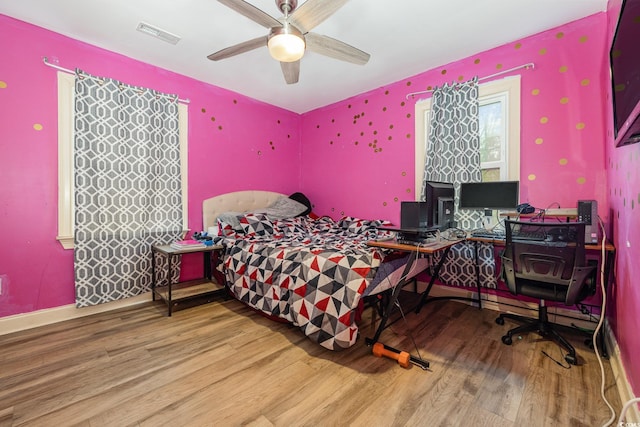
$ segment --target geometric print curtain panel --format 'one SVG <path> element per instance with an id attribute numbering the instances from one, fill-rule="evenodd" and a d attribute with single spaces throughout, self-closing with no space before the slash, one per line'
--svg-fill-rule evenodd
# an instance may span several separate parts
<path id="1" fill-rule="evenodd" d="M 151 245 L 168 243 L 180 239 L 182 232 L 182 213 L 180 155 L 177 97 L 142 88 L 132 87 L 111 79 L 94 77 L 77 69 L 75 87 L 74 136 L 74 190 L 75 214 L 74 268 L 77 307 L 89 306 L 138 295 L 151 289 Z"/>
<path id="2" fill-rule="evenodd" d="M 425 181 L 452 182 L 455 188 L 454 209 L 457 227 L 466 230 L 472 230 L 482 226 L 482 213 L 474 210 L 460 210 L 459 205 L 460 182 L 481 182 L 479 122 L 478 79 L 476 77 L 466 82 L 449 84 L 434 89 L 431 104 L 430 119 L 425 157 L 424 181 L 422 186 L 421 199 L 425 198 Z M 441 282 L 456 286 L 475 286 L 476 280 L 475 267 L 479 265 L 480 283 L 488 287 L 496 287 L 493 244 L 477 244 L 478 256 L 476 261 L 476 245 L 470 243 L 453 246 L 440 272 Z"/>

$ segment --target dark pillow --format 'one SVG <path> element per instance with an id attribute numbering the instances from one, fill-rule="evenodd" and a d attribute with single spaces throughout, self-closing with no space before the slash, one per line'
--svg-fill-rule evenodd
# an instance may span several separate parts
<path id="1" fill-rule="evenodd" d="M 308 208 L 303 212 L 298 215 L 298 216 L 302 216 L 307 215 L 312 212 L 312 206 L 310 201 L 303 193 L 297 192 L 289 196 L 289 198 L 298 202 L 306 206 Z"/>

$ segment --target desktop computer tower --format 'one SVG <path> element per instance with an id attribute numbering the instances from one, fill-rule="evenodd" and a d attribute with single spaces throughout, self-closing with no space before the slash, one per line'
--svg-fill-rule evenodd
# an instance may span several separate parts
<path id="1" fill-rule="evenodd" d="M 585 223 L 585 243 L 590 244 L 597 244 L 599 239 L 598 216 L 597 200 L 578 200 L 577 213 L 578 214 L 577 221 Z"/>

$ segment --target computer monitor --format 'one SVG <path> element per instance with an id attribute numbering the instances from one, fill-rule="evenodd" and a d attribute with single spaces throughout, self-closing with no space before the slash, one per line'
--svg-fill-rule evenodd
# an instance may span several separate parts
<path id="1" fill-rule="evenodd" d="M 425 197 L 427 205 L 427 209 L 431 226 L 444 230 L 453 227 L 454 221 L 454 204 L 455 192 L 454 185 L 450 183 L 431 181 L 427 181 L 425 185 Z"/>
<path id="2" fill-rule="evenodd" d="M 508 209 L 516 209 L 519 199 L 519 181 L 495 181 L 493 182 L 461 183 L 460 187 L 459 208 L 462 209 L 487 210 Z"/>

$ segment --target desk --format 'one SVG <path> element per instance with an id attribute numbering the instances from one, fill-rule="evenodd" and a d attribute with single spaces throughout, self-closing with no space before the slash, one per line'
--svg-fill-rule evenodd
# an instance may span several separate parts
<path id="1" fill-rule="evenodd" d="M 395 287 L 373 338 L 366 338 L 366 343 L 371 346 L 377 342 L 382 332 L 387 325 L 388 318 L 396 303 L 401 290 L 410 280 L 406 279 L 413 267 L 416 260 L 421 256 L 427 256 L 441 252 L 442 255 L 432 274 L 428 287 L 422 295 L 419 303 L 416 309 L 416 314 L 425 302 L 429 292 L 438 277 L 439 272 L 452 246 L 464 240 L 445 240 L 416 246 L 398 243 L 393 239 L 387 240 L 371 241 L 367 242 L 369 246 L 407 252 L 409 256 L 399 282 Z M 416 356 L 410 355 L 410 362 L 424 369 L 429 368 L 429 362 L 422 359 Z M 399 353 L 399 350 L 386 346 L 388 350 Z"/>

